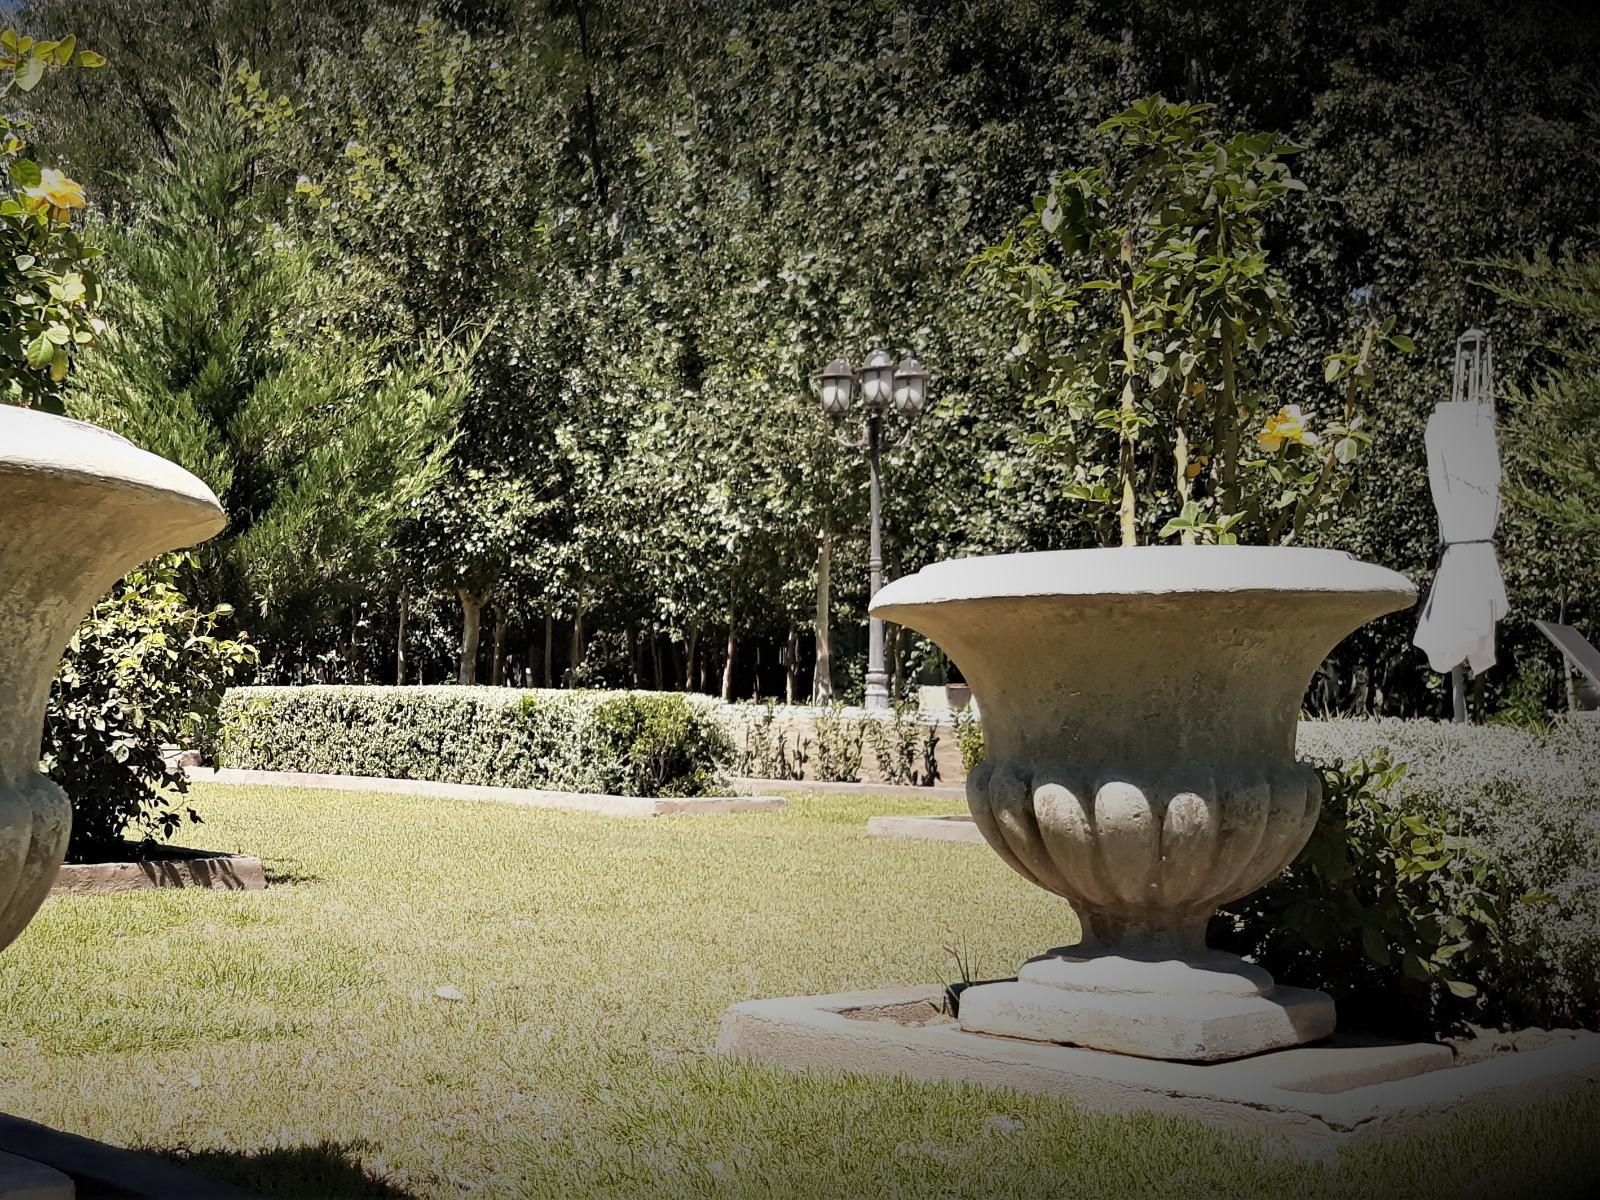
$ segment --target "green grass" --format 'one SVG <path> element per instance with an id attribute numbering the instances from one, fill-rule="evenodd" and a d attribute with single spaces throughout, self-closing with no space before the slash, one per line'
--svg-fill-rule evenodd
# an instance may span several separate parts
<path id="1" fill-rule="evenodd" d="M 188 1155 L 204 1168 L 271 1195 L 316 1197 L 791 1196 L 1556 1196 L 1578 1194 L 1600 1103 L 1589 1099 L 1462 1123 L 1430 1139 L 1345 1155 L 1337 1169 L 1263 1156 L 1253 1144 L 1174 1119 L 1094 1116 L 1065 1102 L 969 1088 L 787 1072 L 725 1061 L 711 1054 L 722 1010 L 740 999 L 941 980 L 955 973 L 941 945 L 964 940 L 981 975 L 1008 971 L 1029 954 L 1075 937 L 1069 909 L 1014 875 L 983 847 L 864 838 L 868 814 L 950 810 L 939 800 L 797 797 L 788 813 L 633 820 L 369 794 L 197 786 L 194 801 L 209 821 L 184 841 L 263 855 L 279 882 L 265 894 L 173 892 L 52 900 L 0 962 L 0 1109 L 122 1144 Z"/>

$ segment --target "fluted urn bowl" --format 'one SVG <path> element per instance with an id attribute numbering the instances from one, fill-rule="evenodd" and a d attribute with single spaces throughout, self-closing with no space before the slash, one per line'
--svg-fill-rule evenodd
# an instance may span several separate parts
<path id="1" fill-rule="evenodd" d="M 1023 968 L 1021 979 L 1109 994 L 1165 993 L 1272 997 L 1274 984 L 1263 970 L 1205 949 L 1205 927 L 1213 910 L 1264 885 L 1299 854 L 1316 823 L 1321 797 L 1317 775 L 1295 759 L 1296 724 L 1306 686 L 1329 651 L 1361 624 L 1414 602 L 1414 585 L 1393 571 L 1327 549 L 1175 546 L 1064 551 L 940 561 L 879 591 L 871 612 L 929 636 L 961 668 L 981 711 L 987 756 L 967 779 L 970 812 L 989 845 L 1019 874 L 1068 900 L 1080 918 L 1081 943 Z M 1279 1045 L 1332 1023 L 1331 1002 L 1293 1031 L 1280 1021 Z M 1090 1037 L 1051 1037 L 1097 1045 Z"/>
<path id="2" fill-rule="evenodd" d="M 78 622 L 121 575 L 153 555 L 204 540 L 224 527 L 224 515 L 210 489 L 188 472 L 97 426 L 0 404 L 0 949 L 22 931 L 48 892 L 65 853 L 70 827 L 70 805 L 60 788 L 39 773 L 42 727 L 50 685 Z"/>

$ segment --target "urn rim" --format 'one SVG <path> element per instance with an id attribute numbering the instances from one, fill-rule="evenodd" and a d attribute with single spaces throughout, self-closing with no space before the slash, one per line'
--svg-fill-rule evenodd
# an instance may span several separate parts
<path id="1" fill-rule="evenodd" d="M 193 511 L 192 523 L 183 534 L 192 543 L 208 538 L 225 527 L 226 519 L 217 497 L 206 483 L 178 464 L 139 448 L 117 433 L 77 419 L 0 404 L 0 476 L 49 476 L 156 496 Z"/>
<path id="2" fill-rule="evenodd" d="M 896 610 L 959 601 L 1060 596 L 1171 596 L 1269 592 L 1278 593 L 1341 594 L 1390 598 L 1390 610 L 1408 607 L 1416 600 L 1417 587 L 1402 574 L 1338 550 L 1302 547 L 1262 546 L 1187 546 L 1177 545 L 1058 550 L 956 558 L 937 562 L 881 588 L 871 606 L 871 615 L 893 619 Z"/>

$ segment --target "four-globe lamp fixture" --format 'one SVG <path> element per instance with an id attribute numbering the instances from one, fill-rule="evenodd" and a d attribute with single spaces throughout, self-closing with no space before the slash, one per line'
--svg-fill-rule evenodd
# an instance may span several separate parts
<path id="1" fill-rule="evenodd" d="M 866 409 L 865 430 L 859 438 L 836 436 L 842 445 L 868 451 L 870 493 L 869 596 L 875 596 L 882 586 L 881 517 L 881 457 L 884 418 L 890 407 L 907 425 L 895 446 L 907 445 L 916 422 L 926 408 L 929 376 L 916 357 L 907 355 L 896 365 L 886 351 L 874 349 L 857 372 L 842 356 L 831 361 L 818 376 L 822 409 L 837 427 L 849 413 L 858 384 Z M 869 620 L 869 658 L 865 681 L 865 706 L 870 709 L 887 709 L 890 703 L 887 672 L 884 663 L 884 625 L 880 619 Z"/>

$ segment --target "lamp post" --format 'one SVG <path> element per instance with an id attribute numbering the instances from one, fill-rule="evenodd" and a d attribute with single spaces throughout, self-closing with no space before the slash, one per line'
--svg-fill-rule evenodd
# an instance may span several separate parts
<path id="1" fill-rule="evenodd" d="M 867 450 L 869 470 L 869 601 L 882 588 L 881 509 L 881 460 L 885 417 L 890 407 L 908 424 L 895 445 L 907 445 L 914 425 L 926 406 L 928 374 L 914 357 L 907 356 L 896 365 L 887 352 L 876 348 L 856 372 L 844 358 L 836 358 L 819 374 L 822 409 L 837 428 L 848 414 L 858 384 L 866 409 L 865 427 L 861 437 L 834 436 L 845 447 Z M 865 706 L 870 709 L 889 708 L 889 680 L 884 661 L 884 624 L 879 618 L 869 618 L 869 652 L 865 683 Z"/>

